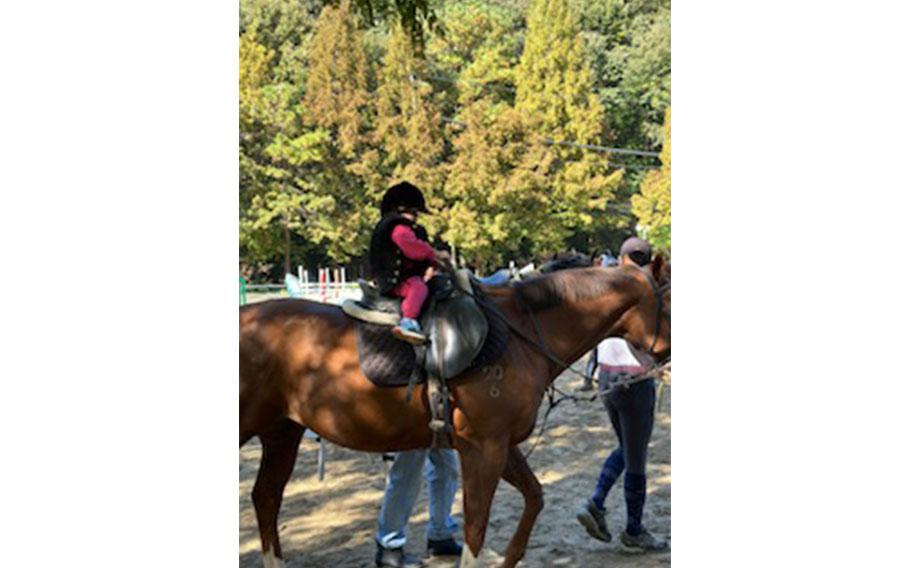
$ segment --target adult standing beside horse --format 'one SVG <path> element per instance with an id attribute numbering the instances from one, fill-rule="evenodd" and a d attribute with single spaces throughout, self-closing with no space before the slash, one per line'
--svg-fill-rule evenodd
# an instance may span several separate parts
<path id="1" fill-rule="evenodd" d="M 429 498 L 429 519 L 426 530 L 428 556 L 460 556 L 463 547 L 453 538 L 458 526 L 451 516 L 451 509 L 458 486 L 459 472 L 456 452 L 450 449 L 437 448 L 412 450 L 398 453 L 388 473 L 387 484 L 378 520 L 376 564 L 377 568 L 419 568 L 425 565 L 420 559 L 405 553 L 407 523 L 419 494 L 421 483 L 421 472 L 426 476 Z"/>
<path id="2" fill-rule="evenodd" d="M 595 349 L 596 361 L 599 367 L 598 383 L 604 404 L 620 445 L 605 459 L 593 495 L 579 510 L 577 518 L 591 536 L 608 543 L 613 539 L 605 523 L 605 498 L 613 485 L 625 469 L 624 489 L 627 517 L 626 528 L 621 536 L 621 541 L 626 547 L 652 551 L 666 550 L 667 543 L 643 528 L 641 523 L 647 485 L 645 470 L 648 445 L 652 434 L 654 419 L 655 391 L 654 379 L 650 378 L 627 386 L 617 386 L 618 381 L 647 371 L 642 354 L 621 338 L 607 338 Z M 624 242 L 620 251 L 620 265 L 648 268 L 651 262 L 651 249 L 648 243 L 633 236 Z"/>

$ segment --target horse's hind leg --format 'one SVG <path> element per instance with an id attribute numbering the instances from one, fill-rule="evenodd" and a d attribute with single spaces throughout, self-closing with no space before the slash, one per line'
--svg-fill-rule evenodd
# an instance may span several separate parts
<path id="1" fill-rule="evenodd" d="M 304 428 L 286 418 L 274 430 L 259 435 L 262 445 L 262 456 L 258 473 L 252 493 L 252 499 L 255 510 L 262 544 L 263 562 L 265 568 L 280 568 L 282 564 L 282 556 L 278 534 L 278 515 L 285 486 L 293 469 Z"/>
<path id="2" fill-rule="evenodd" d="M 533 472 L 529 467 L 525 458 L 517 447 L 510 448 L 503 479 L 520 491 L 525 501 L 523 512 L 517 528 L 507 548 L 503 566 L 509 568 L 514 567 L 524 556 L 530 535 L 537 517 L 544 505 L 542 487 Z"/>

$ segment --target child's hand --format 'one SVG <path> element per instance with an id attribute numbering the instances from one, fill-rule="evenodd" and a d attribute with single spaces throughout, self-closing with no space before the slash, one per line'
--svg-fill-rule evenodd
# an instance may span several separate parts
<path id="1" fill-rule="evenodd" d="M 436 275 L 436 271 L 434 267 L 430 266 L 426 270 L 424 274 L 423 279 L 426 283 Z"/>
<path id="2" fill-rule="evenodd" d="M 451 259 L 450 255 L 448 251 L 442 250 L 435 250 L 435 260 L 440 266 L 444 266 L 450 263 Z"/>

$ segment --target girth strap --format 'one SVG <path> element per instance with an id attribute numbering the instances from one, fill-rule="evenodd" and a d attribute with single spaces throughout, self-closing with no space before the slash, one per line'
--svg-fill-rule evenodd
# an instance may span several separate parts
<path id="1" fill-rule="evenodd" d="M 430 374 L 427 383 L 428 402 L 431 413 L 430 428 L 433 433 L 432 449 L 449 449 L 451 446 L 448 435 L 452 430 L 450 419 L 449 395 L 445 380 Z"/>

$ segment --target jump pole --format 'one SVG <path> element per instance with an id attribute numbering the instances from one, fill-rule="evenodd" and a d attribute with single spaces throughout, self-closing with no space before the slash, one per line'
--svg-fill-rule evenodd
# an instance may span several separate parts
<path id="1" fill-rule="evenodd" d="M 328 269 L 324 268 L 320 268 L 319 284 L 320 286 L 320 301 L 324 303 L 326 302 L 326 289 L 328 273 Z"/>

